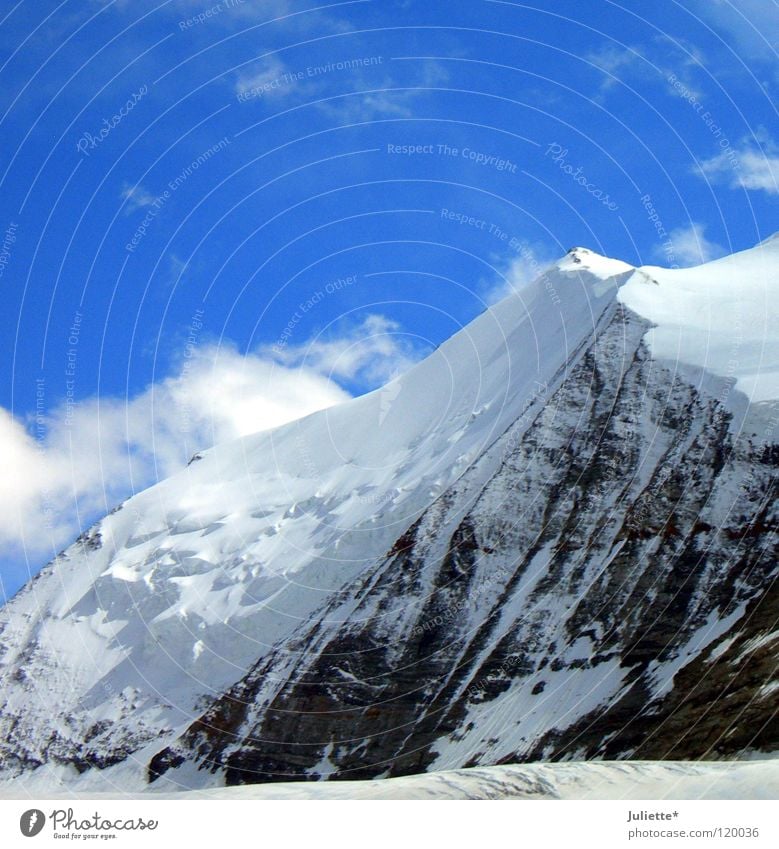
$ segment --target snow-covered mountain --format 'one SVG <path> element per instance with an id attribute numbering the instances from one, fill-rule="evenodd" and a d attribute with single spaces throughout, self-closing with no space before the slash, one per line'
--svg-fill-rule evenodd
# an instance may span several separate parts
<path id="1" fill-rule="evenodd" d="M 635 268 L 576 248 L 529 286 L 485 312 L 411 371 L 376 392 L 281 427 L 204 451 L 184 471 L 129 500 L 83 535 L 0 611 L 0 777 L 49 775 L 75 787 L 114 782 L 128 790 L 148 785 L 197 787 L 306 778 L 369 778 L 521 761 L 594 758 L 713 758 L 779 748 L 775 714 L 778 600 L 776 480 L 779 461 L 779 241 L 775 237 L 748 251 L 692 269 Z"/>

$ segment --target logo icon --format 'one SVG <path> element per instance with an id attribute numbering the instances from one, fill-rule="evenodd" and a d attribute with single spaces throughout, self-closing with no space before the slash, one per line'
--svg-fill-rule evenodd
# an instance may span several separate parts
<path id="1" fill-rule="evenodd" d="M 40 809 L 31 809 L 26 811 L 21 815 L 20 822 L 20 829 L 23 835 L 30 837 L 37 836 L 42 830 L 45 824 L 45 815 Z"/>

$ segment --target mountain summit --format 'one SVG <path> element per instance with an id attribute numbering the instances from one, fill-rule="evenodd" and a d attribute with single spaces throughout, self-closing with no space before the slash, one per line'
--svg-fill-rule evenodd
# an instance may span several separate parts
<path id="1" fill-rule="evenodd" d="M 0 611 L 0 778 L 29 777 L 85 789 L 212 785 L 313 778 L 365 778 L 535 760 L 610 758 L 718 758 L 779 748 L 775 722 L 777 592 L 776 425 L 779 420 L 778 241 L 774 239 L 741 253 L 691 269 L 637 268 L 577 247 L 530 284 L 486 311 L 409 372 L 374 392 L 286 425 L 204 451 L 187 469 L 125 502 L 79 538 Z"/>

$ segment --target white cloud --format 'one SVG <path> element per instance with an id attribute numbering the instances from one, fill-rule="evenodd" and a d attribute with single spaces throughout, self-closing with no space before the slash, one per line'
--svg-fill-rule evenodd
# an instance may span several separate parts
<path id="1" fill-rule="evenodd" d="M 752 190 L 760 190 L 772 194 L 779 194 L 779 154 L 761 154 L 752 150 L 741 153 L 741 168 L 738 181 L 743 187 Z"/>
<path id="2" fill-rule="evenodd" d="M 272 98 L 278 98 L 286 95 L 295 90 L 296 86 L 292 78 L 288 77 L 289 69 L 283 62 L 276 57 L 271 56 L 258 61 L 238 72 L 235 84 L 235 92 L 239 97 Z"/>
<path id="3" fill-rule="evenodd" d="M 0 407 L 0 462 L 5 473 L 0 479 L 0 557 L 37 562 L 70 542 L 93 516 L 104 514 L 124 498 L 183 468 L 194 453 L 212 445 L 276 426 L 351 398 L 338 380 L 372 389 L 416 363 L 426 349 L 403 334 L 398 324 L 380 315 L 371 315 L 336 338 L 317 337 L 309 343 L 277 349 L 267 348 L 243 355 L 230 346 L 208 344 L 188 347 L 175 372 L 134 397 L 90 397 L 68 410 L 62 405 L 25 424 Z"/>
<path id="4" fill-rule="evenodd" d="M 562 251 L 555 254 L 548 248 L 542 245 L 532 245 L 526 242 L 521 242 L 516 253 L 500 273 L 501 277 L 500 281 L 489 289 L 484 300 L 489 304 L 493 304 L 512 294 L 516 293 L 535 280 L 554 262 L 561 257 Z"/>
<path id="5" fill-rule="evenodd" d="M 759 127 L 754 134 L 743 139 L 737 147 L 728 146 L 722 153 L 698 163 L 693 170 L 698 176 L 716 183 L 723 183 L 733 189 L 743 188 L 752 191 L 762 191 L 772 195 L 779 194 L 779 147 L 764 128 Z"/>
<path id="6" fill-rule="evenodd" d="M 142 208 L 151 207 L 159 198 L 150 192 L 140 184 L 132 185 L 124 182 L 120 197 L 125 201 L 125 212 L 126 214 Z"/>
<path id="7" fill-rule="evenodd" d="M 181 362 L 177 374 L 158 382 L 134 398 L 89 398 L 68 412 L 63 406 L 48 412 L 38 440 L 7 411 L 0 408 L 0 461 L 5 472 L 0 481 L 0 555 L 23 552 L 33 559 L 58 549 L 80 531 L 78 518 L 104 513 L 123 498 L 182 468 L 197 450 L 256 431 L 269 428 L 348 399 L 350 395 L 331 380 L 309 367 L 287 367 L 258 354 L 243 356 L 232 349 L 206 346 L 188 351 L 192 355 Z"/>
<path id="8" fill-rule="evenodd" d="M 690 11 L 698 14 L 702 20 L 731 37 L 738 49 L 743 52 L 742 59 L 748 61 L 755 58 L 773 61 L 777 60 L 777 45 L 779 41 L 779 2 L 775 0 L 692 0 Z"/>
<path id="9" fill-rule="evenodd" d="M 400 74 L 389 73 L 389 61 L 384 55 L 348 57 L 306 67 L 288 66 L 274 56 L 265 57 L 243 68 L 235 74 L 234 90 L 239 100 L 252 100 L 306 102 L 332 118 L 347 122 L 360 122 L 382 117 L 407 118 L 414 115 L 419 100 L 429 88 L 433 88 L 448 79 L 448 73 L 440 63 L 428 60 L 409 65 L 395 62 L 391 70 Z"/>
<path id="10" fill-rule="evenodd" d="M 184 285 L 186 278 L 186 274 L 189 270 L 189 262 L 182 260 L 176 253 L 171 253 L 168 258 L 168 279 L 167 281 L 170 286 L 175 286 Z"/>
<path id="11" fill-rule="evenodd" d="M 267 353 L 288 368 L 306 368 L 334 379 L 348 381 L 366 388 L 376 387 L 408 369 L 428 352 L 429 346 L 405 335 L 398 323 L 380 315 L 372 314 L 360 323 L 349 328 L 336 338 L 317 338 L 298 346 L 286 346 L 281 349 L 267 349 Z"/>
<path id="12" fill-rule="evenodd" d="M 762 191 L 774 195 L 779 194 L 779 147 L 769 139 L 761 138 L 761 148 L 753 144 L 745 143 L 740 148 L 730 149 L 712 158 L 702 161 L 695 170 L 699 175 L 714 182 L 724 183 L 733 188 L 742 188 L 753 191 Z"/>
<path id="13" fill-rule="evenodd" d="M 370 72 L 370 68 L 350 75 L 350 96 L 322 102 L 319 106 L 326 113 L 341 120 L 352 122 L 367 121 L 377 118 L 405 118 L 412 117 L 417 109 L 419 99 L 426 93 L 426 89 L 435 87 L 448 79 L 448 71 L 439 63 L 431 59 L 419 63 L 415 63 L 407 85 L 403 85 L 399 80 L 385 73 L 380 81 Z"/>
<path id="14" fill-rule="evenodd" d="M 225 3 L 222 7 L 223 12 L 208 19 L 207 23 L 212 21 L 216 24 L 229 29 L 237 28 L 238 23 L 244 27 L 272 21 L 274 28 L 300 33 L 314 32 L 346 32 L 354 29 L 347 20 L 340 17 L 329 8 L 318 9 L 316 4 L 294 4 L 288 0 L 245 0 L 230 6 Z M 189 15 L 196 15 L 209 8 L 209 4 L 199 0 L 178 0 L 182 5 L 190 10 Z"/>
<path id="15" fill-rule="evenodd" d="M 685 267 L 699 265 L 724 255 L 727 251 L 720 245 L 707 239 L 705 235 L 705 225 L 693 222 L 688 226 L 675 229 L 668 236 L 668 248 L 656 248 L 654 257 L 659 260 L 667 260 L 672 254 L 676 264 Z"/>
<path id="16" fill-rule="evenodd" d="M 0 461 L 4 470 L 0 482 L 0 545 L 18 541 L 22 535 L 22 527 L 26 517 L 33 513 L 36 519 L 42 519 L 43 505 L 38 505 L 46 491 L 48 475 L 60 473 L 59 463 L 56 470 L 47 468 L 44 453 L 37 449 L 35 440 L 28 434 L 23 425 L 4 409 L 0 407 Z"/>
<path id="17" fill-rule="evenodd" d="M 603 72 L 598 93 L 603 96 L 619 83 L 628 83 L 631 78 L 649 82 L 660 82 L 673 92 L 669 78 L 675 78 L 681 81 L 691 96 L 701 97 L 693 78 L 694 71 L 706 66 L 702 51 L 691 43 L 681 38 L 672 39 L 667 36 L 658 36 L 646 45 L 637 44 L 623 47 L 609 43 L 602 48 L 588 54 L 585 58 Z"/>
<path id="18" fill-rule="evenodd" d="M 390 86 L 385 88 L 362 92 L 356 88 L 354 92 L 345 97 L 332 100 L 328 100 L 318 104 L 319 108 L 328 115 L 349 122 L 368 121 L 375 118 L 387 117 L 410 118 L 413 114 L 411 106 L 412 95 L 406 92 L 396 92 L 388 90 Z"/>
<path id="19" fill-rule="evenodd" d="M 601 83 L 601 89 L 605 90 L 614 86 L 620 81 L 626 68 L 641 67 L 644 60 L 640 52 L 634 48 L 621 47 L 609 44 L 589 54 L 584 58 L 603 72 L 604 77 Z"/>

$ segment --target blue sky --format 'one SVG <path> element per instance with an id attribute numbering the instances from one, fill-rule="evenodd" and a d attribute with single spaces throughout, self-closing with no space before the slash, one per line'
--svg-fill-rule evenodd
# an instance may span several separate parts
<path id="1" fill-rule="evenodd" d="M 177 469 L 199 448 L 282 422 L 381 385 L 575 244 L 637 264 L 688 265 L 751 246 L 779 228 L 778 5 L 774 0 L 723 0 L 464 2 L 365 0 L 335 3 L 289 0 L 7 0 L 0 12 L 1 209 L 0 286 L 3 292 L 0 448 L 7 473 L 0 490 L 0 574 L 9 595 L 82 528 L 124 498 Z"/>

